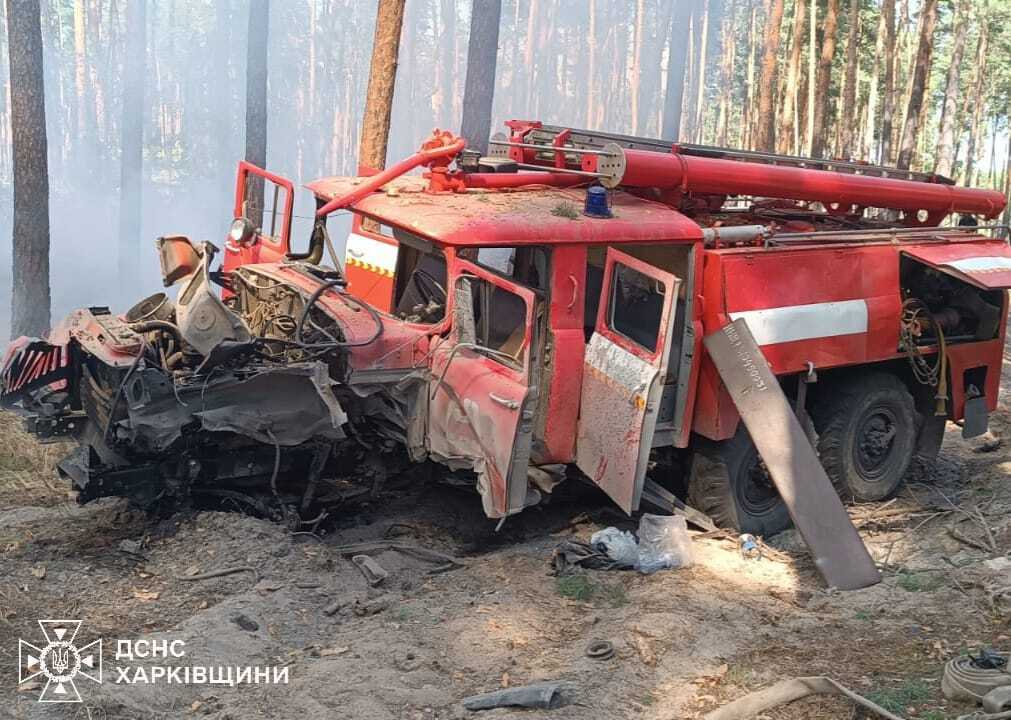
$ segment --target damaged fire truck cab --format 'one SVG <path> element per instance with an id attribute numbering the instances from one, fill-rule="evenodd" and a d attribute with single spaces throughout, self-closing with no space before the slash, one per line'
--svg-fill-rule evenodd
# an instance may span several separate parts
<path id="1" fill-rule="evenodd" d="M 426 193 L 427 182 L 419 178 L 398 180 L 355 204 L 355 212 L 384 228 L 399 246 L 388 297 L 372 299 L 428 340 L 428 383 L 418 395 L 416 408 L 427 430 L 416 435 L 421 450 L 445 465 L 470 465 L 477 471 L 488 516 L 500 518 L 537 501 L 538 486 L 527 481 L 532 470 L 574 463 L 628 512 L 637 508 L 653 438 L 682 439 L 688 434 L 683 424 L 691 384 L 678 371 L 691 372 L 694 347 L 682 348 L 686 316 L 677 309 L 691 288 L 703 236 L 701 227 L 672 208 L 617 191 L 611 197 L 611 218 L 604 220 L 583 215 L 584 191 L 530 187 L 507 193 L 470 193 L 434 197 Z M 325 200 L 347 192 L 349 180 L 333 179 L 312 183 L 311 189 Z M 355 249 L 380 254 L 388 239 L 358 234 Z M 382 368 L 394 367 L 388 358 L 380 358 Z M 362 371 L 379 370 L 379 365 L 364 365 Z"/>

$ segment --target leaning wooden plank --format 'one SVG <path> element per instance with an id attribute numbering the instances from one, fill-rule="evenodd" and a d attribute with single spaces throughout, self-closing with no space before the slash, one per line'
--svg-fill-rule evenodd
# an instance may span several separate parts
<path id="1" fill-rule="evenodd" d="M 828 584 L 844 590 L 866 587 L 880 581 L 880 575 L 835 491 L 793 410 L 743 319 L 739 319 L 705 338 L 705 344 L 777 489 L 782 497 L 797 528 L 814 556 L 816 565 Z"/>

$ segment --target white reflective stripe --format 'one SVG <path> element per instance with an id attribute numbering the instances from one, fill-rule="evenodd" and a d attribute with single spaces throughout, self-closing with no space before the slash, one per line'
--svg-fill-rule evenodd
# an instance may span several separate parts
<path id="1" fill-rule="evenodd" d="M 789 306 L 729 313 L 732 320 L 744 318 L 758 345 L 767 345 L 808 339 L 829 337 L 867 332 L 868 322 L 868 311 L 866 301 L 862 299 Z"/>
<path id="2" fill-rule="evenodd" d="M 399 247 L 355 233 L 350 233 L 347 240 L 346 249 L 346 261 L 355 264 L 368 264 L 393 273 L 395 269 Z"/>
<path id="3" fill-rule="evenodd" d="M 1006 270 L 1011 270 L 1011 258 L 1000 256 L 984 256 L 980 257 L 973 257 L 952 261 L 945 264 L 959 271 L 967 273 L 976 272 L 988 272 Z"/>

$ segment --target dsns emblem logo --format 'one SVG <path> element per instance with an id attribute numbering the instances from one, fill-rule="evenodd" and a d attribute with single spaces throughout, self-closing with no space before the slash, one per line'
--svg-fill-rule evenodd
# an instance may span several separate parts
<path id="1" fill-rule="evenodd" d="M 39 702 L 82 702 L 75 682 L 75 678 L 84 678 L 96 683 L 102 683 L 102 644 L 100 639 L 79 647 L 74 643 L 82 622 L 78 620 L 38 620 L 46 645 L 39 647 L 19 639 L 19 684 L 23 684 L 38 678 L 40 682 L 44 677 L 45 683 L 39 698 Z"/>

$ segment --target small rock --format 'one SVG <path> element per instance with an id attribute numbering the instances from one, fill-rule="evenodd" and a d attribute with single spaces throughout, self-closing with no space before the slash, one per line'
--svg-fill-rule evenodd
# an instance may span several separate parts
<path id="1" fill-rule="evenodd" d="M 242 629 L 248 632 L 254 632 L 259 630 L 259 624 L 248 616 L 241 613 L 232 617 L 231 620 Z"/>
<path id="2" fill-rule="evenodd" d="M 390 595 L 383 595 L 383 596 L 362 602 L 357 600 L 353 607 L 354 614 L 360 617 L 374 615 L 378 614 L 388 609 L 392 604 L 393 600 Z"/>
<path id="3" fill-rule="evenodd" d="M 988 453 L 996 450 L 1002 445 L 1002 439 L 989 430 L 978 438 L 974 440 L 973 452 L 984 453 Z"/>

